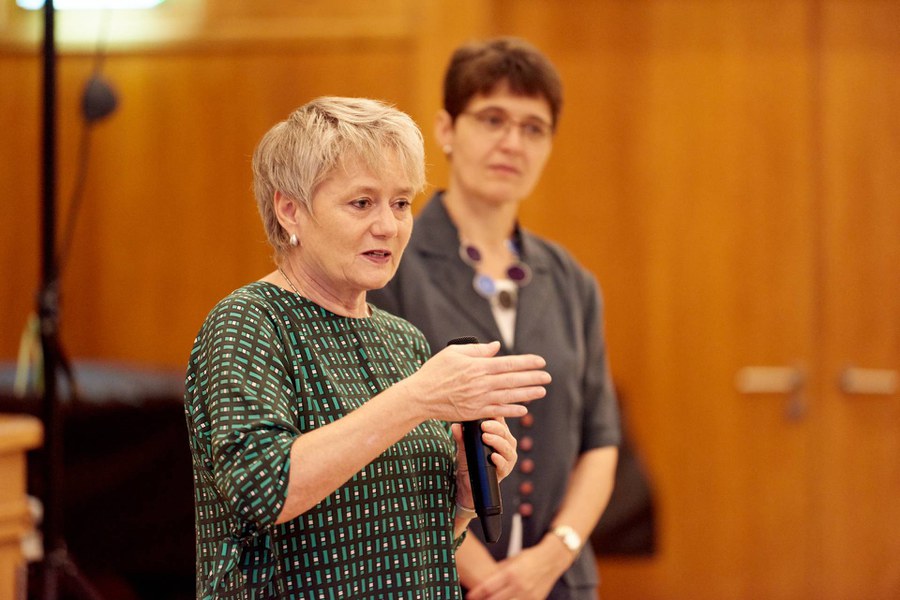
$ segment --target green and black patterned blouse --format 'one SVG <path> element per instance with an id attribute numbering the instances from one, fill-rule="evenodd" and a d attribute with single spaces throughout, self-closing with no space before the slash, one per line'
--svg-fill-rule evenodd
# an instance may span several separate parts
<path id="1" fill-rule="evenodd" d="M 446 423 L 432 420 L 418 426 L 314 508 L 287 523 L 274 524 L 286 498 L 292 441 L 304 433 L 336 421 L 394 383 L 414 373 L 429 356 L 429 346 L 420 332 L 407 322 L 375 308 L 370 318 L 355 319 L 338 316 L 306 299 L 268 283 L 256 282 L 235 291 L 212 309 L 194 343 L 186 378 L 186 412 L 194 471 L 197 551 L 197 597 L 204 599 L 460 598 L 453 537 L 455 445 Z"/>

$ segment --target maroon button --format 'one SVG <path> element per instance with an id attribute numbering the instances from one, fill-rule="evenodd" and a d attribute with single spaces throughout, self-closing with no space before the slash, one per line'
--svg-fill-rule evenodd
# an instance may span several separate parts
<path id="1" fill-rule="evenodd" d="M 530 517 L 533 513 L 533 507 L 531 503 L 521 503 L 518 509 L 519 514 L 525 517 Z"/>
<path id="2" fill-rule="evenodd" d="M 523 427 L 530 427 L 534 424 L 534 419 L 533 415 L 529 413 L 520 418 L 520 422 Z"/>
<path id="3" fill-rule="evenodd" d="M 530 451 L 533 447 L 533 439 L 529 436 L 523 436 L 519 442 L 518 449 L 525 452 Z"/>
<path id="4" fill-rule="evenodd" d="M 534 460 L 527 458 L 522 460 L 519 464 L 519 468 L 522 473 L 528 474 L 534 471 Z"/>
<path id="5" fill-rule="evenodd" d="M 519 487 L 519 491 L 521 494 L 526 496 L 531 494 L 534 489 L 534 484 L 530 481 L 526 480 L 521 483 Z"/>

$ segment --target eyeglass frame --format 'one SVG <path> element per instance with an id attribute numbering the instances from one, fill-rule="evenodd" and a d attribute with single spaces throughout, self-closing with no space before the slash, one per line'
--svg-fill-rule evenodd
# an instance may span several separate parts
<path id="1" fill-rule="evenodd" d="M 505 110 L 497 107 L 487 107 L 479 111 L 462 111 L 459 116 L 471 116 L 486 133 L 500 137 L 508 136 L 513 126 L 518 127 L 520 136 L 525 140 L 534 143 L 540 143 L 551 139 L 554 132 L 553 125 L 538 117 L 530 116 L 523 119 L 516 119 Z M 489 118 L 503 116 L 501 123 L 490 123 Z M 529 126 L 538 126 L 539 131 L 531 132 L 527 131 Z"/>

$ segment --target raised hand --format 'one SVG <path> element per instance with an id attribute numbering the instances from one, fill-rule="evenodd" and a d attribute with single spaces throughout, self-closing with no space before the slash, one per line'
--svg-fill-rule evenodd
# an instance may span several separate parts
<path id="1" fill-rule="evenodd" d="M 452 422 L 473 420 L 481 418 L 520 417 L 528 412 L 521 404 L 541 398 L 547 393 L 544 386 L 550 383 L 550 374 L 543 370 L 545 362 L 541 356 L 532 355 L 495 356 L 501 347 L 498 341 L 484 344 L 451 345 L 443 349 L 424 364 L 417 373 L 397 384 L 405 388 L 412 402 L 422 413 L 423 418 L 434 418 Z"/>

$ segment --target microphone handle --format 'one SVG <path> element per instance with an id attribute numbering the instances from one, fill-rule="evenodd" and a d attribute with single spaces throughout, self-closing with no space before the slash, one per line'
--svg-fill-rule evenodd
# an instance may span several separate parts
<path id="1" fill-rule="evenodd" d="M 483 442 L 481 424 L 483 419 L 462 422 L 463 437 L 476 513 L 481 524 L 486 542 L 494 543 L 499 540 L 502 530 L 502 503 L 496 468 L 490 458 L 493 448 Z"/>
<path id="2" fill-rule="evenodd" d="M 462 430 L 469 475 L 475 506 L 475 510 L 482 527 L 485 539 L 490 544 L 498 541 L 502 532 L 502 502 L 497 475 L 496 468 L 490 458 L 493 448 L 483 442 L 481 425 L 483 419 L 462 422 Z M 478 343 L 477 338 L 470 336 L 451 339 L 446 345 L 474 343 Z"/>

